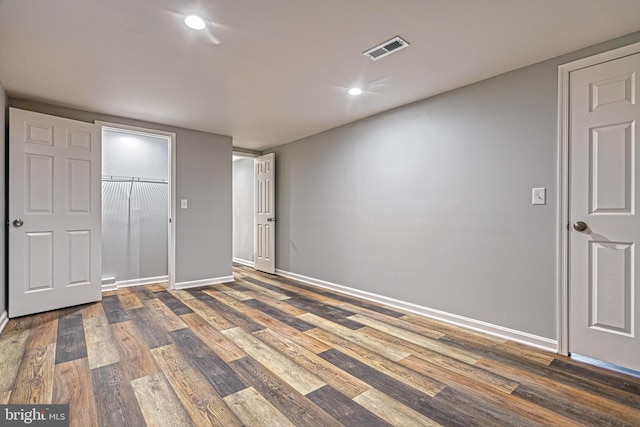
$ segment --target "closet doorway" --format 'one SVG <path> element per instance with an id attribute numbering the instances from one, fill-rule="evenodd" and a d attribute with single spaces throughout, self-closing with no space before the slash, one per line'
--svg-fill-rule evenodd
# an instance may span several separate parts
<path id="1" fill-rule="evenodd" d="M 270 274 L 275 274 L 275 239 L 276 235 L 275 176 L 275 153 L 258 156 L 234 152 L 233 157 L 233 261 Z"/>
<path id="2" fill-rule="evenodd" d="M 254 268 L 254 224 L 255 220 L 254 197 L 254 183 L 255 179 L 254 175 L 255 161 L 256 155 L 234 152 L 233 159 L 233 261 Z"/>
<path id="3" fill-rule="evenodd" d="M 123 287 L 159 283 L 171 290 L 175 285 L 175 227 L 172 220 L 175 216 L 175 134 L 166 132 L 108 123 L 99 123 L 102 128 L 102 291 Z"/>

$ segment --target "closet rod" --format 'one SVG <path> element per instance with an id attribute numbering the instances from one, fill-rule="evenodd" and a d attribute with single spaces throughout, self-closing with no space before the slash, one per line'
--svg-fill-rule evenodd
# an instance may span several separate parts
<path id="1" fill-rule="evenodd" d="M 132 182 L 149 183 L 168 184 L 168 181 L 164 179 L 142 178 L 138 177 L 128 177 L 120 176 L 102 175 L 102 181 L 117 182 Z"/>

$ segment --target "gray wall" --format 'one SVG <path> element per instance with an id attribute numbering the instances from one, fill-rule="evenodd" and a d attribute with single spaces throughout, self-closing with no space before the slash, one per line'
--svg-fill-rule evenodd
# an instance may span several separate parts
<path id="1" fill-rule="evenodd" d="M 7 140 L 8 126 L 8 99 L 2 83 L 0 81 L 0 224 L 6 224 L 6 205 L 5 182 L 5 156 Z M 7 310 L 7 283 L 6 279 L 7 275 L 6 254 L 6 227 L 0 226 L 0 315 Z"/>
<path id="2" fill-rule="evenodd" d="M 71 109 L 42 103 L 11 98 L 9 106 L 53 115 L 91 122 L 98 120 L 171 132 L 176 132 L 176 181 L 178 205 L 180 199 L 189 199 L 189 208 L 185 210 L 177 208 L 176 223 L 176 282 L 190 281 L 228 276 L 232 274 L 232 143 L 231 137 L 146 122 Z"/>
<path id="3" fill-rule="evenodd" d="M 640 40 L 640 32 L 616 40 L 515 71 L 276 148 L 277 168 L 277 268 L 552 339 L 556 337 L 556 239 L 557 67 L 561 64 Z M 547 206 L 531 206 L 531 187 L 547 187 Z M 358 101 L 367 102 L 366 94 Z"/>
<path id="4" fill-rule="evenodd" d="M 233 256 L 240 259 L 253 262 L 254 252 L 254 159 L 240 159 L 233 162 Z"/>

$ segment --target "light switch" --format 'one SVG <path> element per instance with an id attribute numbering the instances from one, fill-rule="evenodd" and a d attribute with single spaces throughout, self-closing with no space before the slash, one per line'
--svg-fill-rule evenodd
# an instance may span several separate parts
<path id="1" fill-rule="evenodd" d="M 533 188 L 532 191 L 532 204 L 535 205 L 545 205 L 546 203 L 546 188 Z"/>
<path id="2" fill-rule="evenodd" d="M 181 199 L 181 209 L 187 209 L 188 207 L 188 199 Z"/>

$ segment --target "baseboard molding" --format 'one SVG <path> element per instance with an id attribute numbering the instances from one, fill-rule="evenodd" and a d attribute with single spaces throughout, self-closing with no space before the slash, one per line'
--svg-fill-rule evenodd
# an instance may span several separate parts
<path id="1" fill-rule="evenodd" d="M 308 284 L 354 296 L 400 309 L 419 315 L 442 321 L 476 331 L 528 345 L 548 351 L 557 353 L 557 341 L 543 337 L 478 320 L 469 318 L 403 301 L 381 295 L 368 292 L 309 277 L 276 268 L 276 274 Z"/>
<path id="2" fill-rule="evenodd" d="M 0 335 L 6 326 L 8 322 L 8 313 L 9 312 L 5 311 L 0 315 Z"/>
<path id="3" fill-rule="evenodd" d="M 173 290 L 187 289 L 190 288 L 199 287 L 218 284 L 225 283 L 233 282 L 234 280 L 233 274 L 229 276 L 226 276 L 215 278 L 197 280 L 193 281 L 177 282 Z"/>
<path id="4" fill-rule="evenodd" d="M 255 263 L 252 261 L 247 260 L 239 258 L 233 257 L 233 262 L 236 263 L 240 264 L 253 268 L 255 267 Z"/>
<path id="5" fill-rule="evenodd" d="M 166 276 L 161 276 L 144 278 L 127 280 L 121 281 L 117 281 L 113 283 L 102 284 L 102 292 L 116 290 L 120 288 L 136 286 L 140 286 L 159 283 L 168 282 L 168 276 L 164 275 Z"/>

